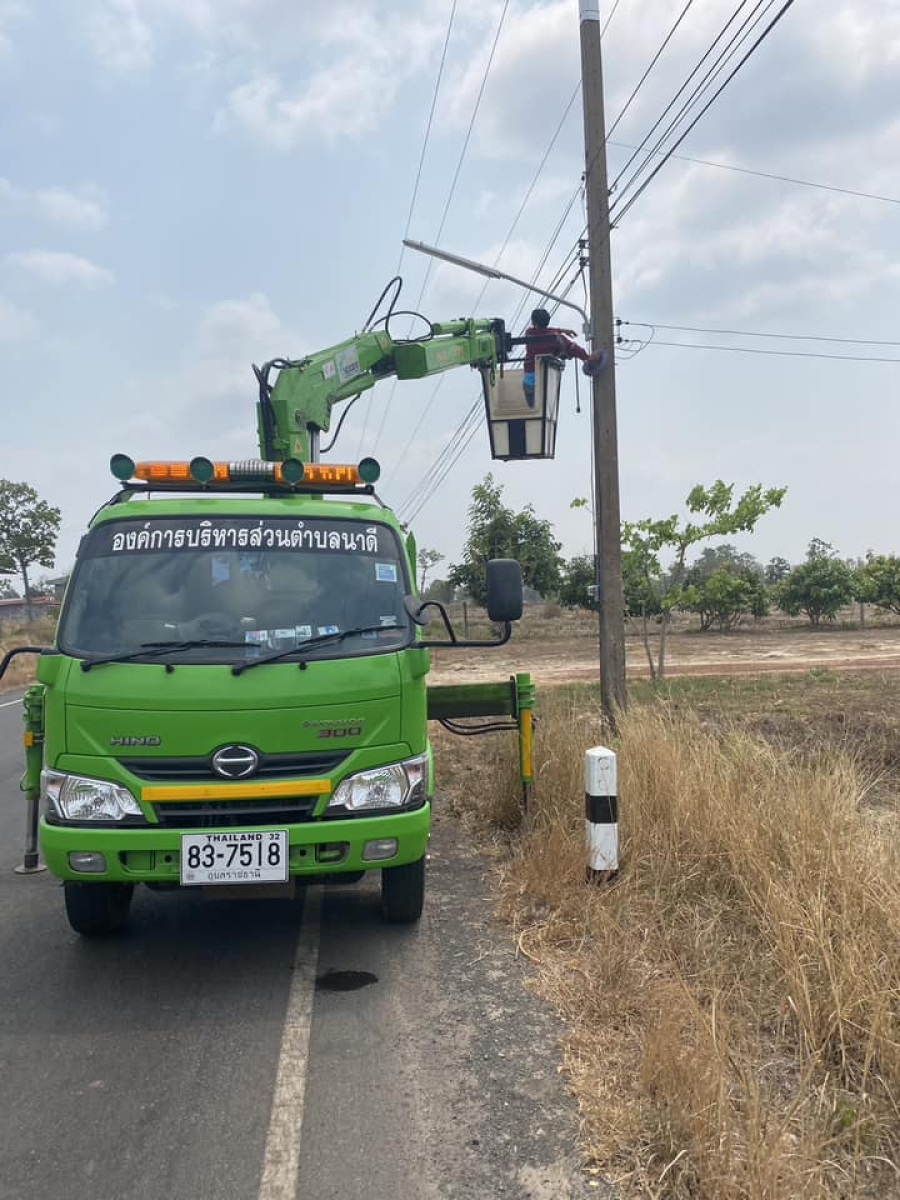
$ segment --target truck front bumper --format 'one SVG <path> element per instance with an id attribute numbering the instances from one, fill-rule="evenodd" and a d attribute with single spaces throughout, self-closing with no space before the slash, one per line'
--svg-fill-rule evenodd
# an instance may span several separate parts
<path id="1" fill-rule="evenodd" d="M 242 831 L 231 827 L 183 830 L 155 826 L 114 828 L 50 824 L 42 818 L 40 825 L 40 848 L 50 872 L 61 880 L 137 883 L 180 884 L 181 837 L 183 833 L 233 833 Z M 308 822 L 298 825 L 247 826 L 246 832 L 286 829 L 288 834 L 290 876 L 313 880 L 318 876 L 404 865 L 420 860 L 427 850 L 431 816 L 430 803 L 415 810 L 391 815 Z M 70 854 L 102 854 L 107 868 L 103 871 L 80 872 L 72 869 Z M 397 843 L 396 853 L 389 858 L 371 862 L 363 856 L 368 843 L 394 839 Z"/>

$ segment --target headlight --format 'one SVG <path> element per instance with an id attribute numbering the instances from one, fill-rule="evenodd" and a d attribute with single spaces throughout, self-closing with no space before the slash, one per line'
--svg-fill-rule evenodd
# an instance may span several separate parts
<path id="1" fill-rule="evenodd" d="M 66 821 L 118 821 L 136 817 L 143 818 L 142 810 L 129 790 L 115 783 L 67 774 L 51 770 L 44 770 L 41 774 L 41 794 L 47 806 Z"/>
<path id="2" fill-rule="evenodd" d="M 367 810 L 412 807 L 422 803 L 428 766 L 427 756 L 423 755 L 409 760 L 353 775 L 341 782 L 333 794 L 329 803 L 329 809 L 345 809 L 350 812 L 358 812 Z"/>

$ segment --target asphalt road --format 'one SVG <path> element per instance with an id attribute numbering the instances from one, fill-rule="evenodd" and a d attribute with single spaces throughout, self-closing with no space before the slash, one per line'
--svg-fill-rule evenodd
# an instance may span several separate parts
<path id="1" fill-rule="evenodd" d="M 490 1200 L 494 1197 L 550 1200 L 599 1195 L 582 1179 L 575 1150 L 576 1116 L 558 1078 L 558 1030 L 551 1016 L 523 987 L 525 967 L 515 959 L 509 935 L 492 924 L 481 862 L 450 823 L 437 819 L 425 916 L 417 928 L 388 927 L 380 919 L 377 877 L 347 889 L 311 889 L 298 901 L 221 901 L 190 893 L 155 894 L 139 888 L 128 933 L 112 940 L 84 941 L 68 929 L 59 885 L 47 874 L 20 878 L 12 870 L 21 859 L 23 807 L 19 791 L 21 711 L 13 692 L 0 695 L 0 1194 L 1 1200 L 159 1200 L 332 1200 Z"/>

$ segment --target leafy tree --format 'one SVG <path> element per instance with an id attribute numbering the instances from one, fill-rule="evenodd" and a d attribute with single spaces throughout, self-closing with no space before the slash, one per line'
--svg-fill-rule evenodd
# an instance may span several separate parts
<path id="1" fill-rule="evenodd" d="M 501 557 L 516 559 L 520 563 L 525 584 L 534 588 L 543 596 L 555 594 L 560 584 L 560 543 L 555 540 L 550 522 L 538 518 L 530 504 L 517 513 L 502 504 L 502 488 L 489 473 L 473 490 L 469 514 L 468 534 L 462 562 L 451 566 L 448 579 L 453 586 L 462 588 L 473 601 L 481 605 L 486 603 L 486 565 L 489 559 Z"/>
<path id="2" fill-rule="evenodd" d="M 9 581 L 5 579 L 0 579 L 0 599 L 14 599 L 18 598 L 18 594 Z"/>
<path id="3" fill-rule="evenodd" d="M 435 579 L 424 589 L 420 589 L 422 597 L 427 600 L 440 602 L 445 604 L 450 603 L 455 599 L 455 589 L 447 580 L 439 579 Z"/>
<path id="4" fill-rule="evenodd" d="M 789 562 L 783 558 L 777 556 L 770 559 L 765 568 L 764 574 L 765 582 L 768 586 L 773 587 L 779 583 L 790 574 L 792 568 Z"/>
<path id="5" fill-rule="evenodd" d="M 871 603 L 877 607 L 900 615 L 900 557 L 893 555 L 874 555 L 871 551 L 857 573 L 857 599 L 862 603 Z"/>
<path id="6" fill-rule="evenodd" d="M 27 484 L 0 479 L 0 574 L 18 574 L 22 580 L 29 620 L 33 619 L 32 593 L 28 572 L 33 565 L 52 567 L 61 518 L 60 510 L 39 499 L 36 491 Z"/>
<path id="7" fill-rule="evenodd" d="M 666 634 L 672 610 L 680 604 L 684 596 L 686 555 L 691 547 L 709 538 L 752 532 L 761 517 L 773 508 L 779 508 L 787 488 L 762 489 L 762 485 L 753 485 L 734 501 L 734 486 L 717 479 L 709 488 L 698 485 L 689 493 L 686 503 L 689 513 L 705 518 L 697 522 L 688 520 L 683 525 L 677 514 L 661 520 L 646 519 L 635 523 L 624 522 L 622 529 L 622 544 L 627 552 L 635 556 L 633 568 L 648 596 L 656 595 L 660 605 L 660 640 L 658 661 L 654 664 L 646 619 L 644 620 L 643 637 L 652 679 L 664 678 Z M 674 557 L 667 573 L 663 569 L 660 555 L 669 551 Z"/>
<path id="8" fill-rule="evenodd" d="M 741 565 L 729 564 L 721 567 L 704 579 L 688 583 L 684 589 L 680 607 L 699 614 L 701 630 L 708 630 L 714 627 L 723 632 L 732 629 L 747 615 L 759 618 L 766 616 L 769 610 L 769 600 L 761 570 Z"/>
<path id="9" fill-rule="evenodd" d="M 840 609 L 852 601 L 856 588 L 856 574 L 852 568 L 838 558 L 831 545 L 819 539 L 813 539 L 809 545 L 806 561 L 793 569 L 775 588 L 774 596 L 777 607 L 788 615 L 795 616 L 805 612 L 812 626 L 818 627 L 822 619 L 833 620 Z"/>
<path id="10" fill-rule="evenodd" d="M 723 543 L 717 546 L 704 547 L 699 556 L 691 565 L 686 574 L 686 582 L 694 584 L 699 584 L 708 579 L 722 568 L 762 575 L 762 569 L 755 558 L 750 553 L 740 553 L 731 543 Z"/>
<path id="11" fill-rule="evenodd" d="M 593 589 L 596 582 L 595 559 L 594 555 L 582 555 L 574 557 L 564 564 L 558 595 L 559 602 L 565 607 L 589 609 L 595 611 L 599 610 L 599 602 Z"/>
<path id="12" fill-rule="evenodd" d="M 429 571 L 444 559 L 444 555 L 434 549 L 422 548 L 417 555 L 420 572 L 419 591 L 424 592 L 426 580 Z"/>

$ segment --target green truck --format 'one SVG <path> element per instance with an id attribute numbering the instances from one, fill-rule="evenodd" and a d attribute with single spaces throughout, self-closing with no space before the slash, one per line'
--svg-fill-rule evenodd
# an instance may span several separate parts
<path id="1" fill-rule="evenodd" d="M 435 606 L 445 630 L 441 645 L 463 645 L 442 606 L 423 604 L 416 594 L 415 541 L 374 492 L 380 468 L 373 459 L 346 465 L 321 462 L 318 443 L 335 403 L 352 398 L 383 377 L 418 378 L 464 363 L 492 373 L 509 349 L 502 322 L 462 321 L 430 328 L 428 340 L 397 344 L 384 331 L 370 332 L 302 360 L 279 360 L 256 369 L 261 458 L 224 464 L 206 459 L 139 463 L 119 453 L 110 462 L 120 488 L 95 516 L 81 542 L 63 603 L 53 648 L 17 647 L 0 664 L 0 675 L 15 654 L 38 651 L 37 680 L 24 699 L 26 771 L 22 783 L 44 861 L 63 886 L 68 922 L 84 936 L 112 933 L 126 924 L 135 887 L 201 887 L 250 895 L 287 894 L 303 881 L 348 881 L 379 869 L 384 914 L 389 921 L 412 922 L 422 913 L 434 781 L 429 719 L 469 733 L 461 718 L 494 716 L 519 733 L 523 784 L 530 785 L 533 689 L 527 675 L 493 685 L 428 688 L 431 643 L 424 630 Z M 488 611 L 506 641 L 523 605 L 520 565 L 506 558 L 487 564 Z M 37 867 L 37 838 L 26 849 L 26 869 Z"/>

